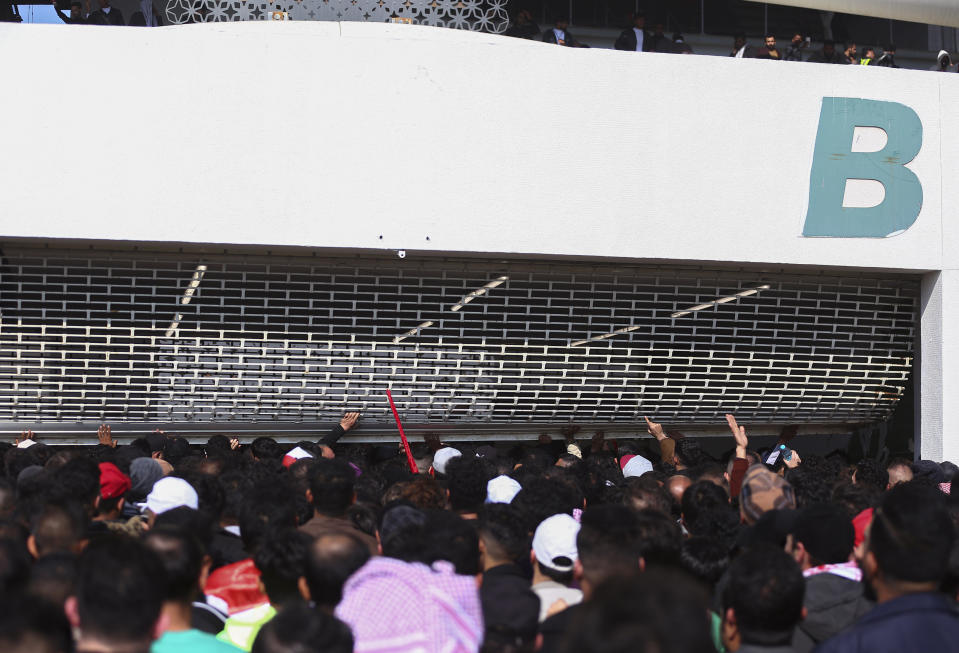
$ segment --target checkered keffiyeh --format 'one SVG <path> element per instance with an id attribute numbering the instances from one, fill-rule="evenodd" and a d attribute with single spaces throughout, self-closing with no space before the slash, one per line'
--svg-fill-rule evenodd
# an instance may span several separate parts
<path id="1" fill-rule="evenodd" d="M 483 621 L 478 592 L 474 577 L 456 575 L 452 565 L 446 562 L 435 562 L 432 568 L 420 563 L 409 563 L 385 557 L 374 557 L 351 577 L 344 586 L 343 599 L 336 609 L 336 616 L 348 624 L 354 633 L 355 653 L 476 653 L 482 641 Z"/>

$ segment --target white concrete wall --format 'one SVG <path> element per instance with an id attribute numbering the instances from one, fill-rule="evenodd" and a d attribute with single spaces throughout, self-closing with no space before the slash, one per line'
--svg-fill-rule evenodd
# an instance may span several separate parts
<path id="1" fill-rule="evenodd" d="M 943 205 L 956 206 L 953 184 L 941 184 L 942 129 L 954 130 L 959 117 L 939 95 L 959 78 L 898 70 L 814 66 L 777 62 L 577 50 L 481 34 L 398 25 L 265 22 L 197 25 L 147 30 L 0 25 L 0 57 L 33 62 L 13 68 L 4 85 L 17 94 L 0 108 L 5 131 L 0 176 L 6 182 L 0 235 L 520 253 L 940 269 Z M 924 121 L 924 148 L 910 166 L 922 180 L 925 199 L 921 216 L 908 232 L 888 240 L 801 238 L 821 97 L 828 95 L 894 100 L 910 105 Z M 68 61 L 98 62 L 73 74 Z M 88 117 L 76 130 L 72 115 Z"/>
<path id="2" fill-rule="evenodd" d="M 950 404 L 950 389 L 959 388 L 959 183 L 959 75 L 834 66 L 570 49 L 488 35 L 399 25 L 263 22 L 196 25 L 147 30 L 86 27 L 0 25 L 0 60 L 26 62 L 6 69 L 0 140 L 0 237 L 25 237 L 421 250 L 861 267 L 944 272 L 926 279 L 929 296 L 922 331 L 922 445 L 924 455 L 959 458 L 959 409 Z M 922 183 L 925 201 L 917 222 L 902 235 L 883 239 L 801 238 L 821 100 L 825 95 L 899 101 L 915 110 L 924 124 L 923 148 L 910 166 Z"/>

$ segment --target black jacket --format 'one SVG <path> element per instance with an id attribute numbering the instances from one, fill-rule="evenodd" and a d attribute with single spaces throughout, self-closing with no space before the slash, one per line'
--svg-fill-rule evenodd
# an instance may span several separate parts
<path id="1" fill-rule="evenodd" d="M 98 9 L 94 12 L 90 13 L 86 20 L 87 23 L 93 25 L 102 25 L 125 26 L 126 24 L 122 13 L 116 7 L 111 7 L 109 13 L 105 13 L 102 9 Z"/>
<path id="2" fill-rule="evenodd" d="M 907 595 L 877 605 L 854 626 L 817 647 L 817 653 L 925 653 L 955 651 L 959 640 L 959 616 L 953 603 L 943 595 L 936 593 L 920 593 Z"/>
<path id="3" fill-rule="evenodd" d="M 81 16 L 77 18 L 74 18 L 63 11 L 54 3 L 54 7 L 55 11 L 58 16 L 64 23 L 69 24 L 86 24 L 88 20 Z"/>
<path id="4" fill-rule="evenodd" d="M 566 39 L 562 45 L 569 47 L 582 47 L 578 40 L 574 37 L 568 29 L 564 31 Z M 544 31 L 542 40 L 547 43 L 551 43 L 556 44 L 557 42 L 556 36 L 554 32 L 554 28 L 550 27 Z"/>
<path id="5" fill-rule="evenodd" d="M 540 624 L 539 629 L 542 636 L 542 646 L 538 653 L 558 653 L 562 650 L 567 630 L 584 607 L 581 603 L 569 607 L 562 611 L 548 618 Z"/>
<path id="6" fill-rule="evenodd" d="M 531 589 L 531 582 L 518 565 L 510 563 L 494 567 L 484 572 L 479 594 L 481 602 L 486 630 L 491 631 L 528 642 L 534 642 L 539 624 L 540 599 Z"/>
<path id="7" fill-rule="evenodd" d="M 830 573 L 822 573 L 806 579 L 804 605 L 807 611 L 807 617 L 799 624 L 793 643 L 796 650 L 800 653 L 810 651 L 818 644 L 834 636 L 852 625 L 873 608 L 873 603 L 864 597 L 864 584 Z"/>
<path id="8" fill-rule="evenodd" d="M 538 26 L 535 22 L 529 21 L 528 22 L 521 24 L 513 22 L 509 26 L 504 35 L 519 38 L 534 39 L 538 37 L 541 33 Z"/>
<path id="9" fill-rule="evenodd" d="M 614 44 L 614 48 L 618 50 L 629 51 L 636 51 L 637 45 L 637 37 L 632 26 L 621 32 Z M 654 47 L 654 39 L 649 33 L 644 31 L 644 37 L 642 51 L 647 52 L 652 51 Z"/>

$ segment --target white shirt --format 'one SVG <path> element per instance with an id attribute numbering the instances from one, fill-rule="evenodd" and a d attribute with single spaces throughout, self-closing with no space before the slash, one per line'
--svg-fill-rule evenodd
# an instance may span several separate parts
<path id="1" fill-rule="evenodd" d="M 109 14 L 112 7 L 108 6 L 103 8 L 102 9 L 103 13 L 108 15 Z"/>
<path id="2" fill-rule="evenodd" d="M 746 45 L 743 45 L 737 52 L 735 56 L 735 58 L 743 58 L 746 47 Z"/>
<path id="3" fill-rule="evenodd" d="M 577 589 L 569 588 L 561 584 L 554 581 L 544 581 L 531 587 L 532 591 L 540 598 L 541 605 L 539 618 L 540 624 L 546 619 L 549 608 L 558 600 L 562 599 L 570 606 L 580 603 L 582 600 L 582 592 Z"/>
<path id="4" fill-rule="evenodd" d="M 561 42 L 565 42 L 566 38 L 565 31 L 561 30 L 555 27 L 553 30 L 557 43 Z"/>
<path id="5" fill-rule="evenodd" d="M 643 30 L 634 27 L 633 30 L 636 35 L 636 51 L 639 52 L 643 51 L 644 39 L 644 34 Z"/>

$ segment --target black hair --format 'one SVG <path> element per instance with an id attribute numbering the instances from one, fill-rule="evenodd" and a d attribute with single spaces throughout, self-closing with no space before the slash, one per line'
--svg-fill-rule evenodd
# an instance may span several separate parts
<path id="1" fill-rule="evenodd" d="M 375 537 L 378 520 L 378 514 L 376 508 L 367 504 L 355 503 L 347 509 L 346 516 L 358 530 Z"/>
<path id="2" fill-rule="evenodd" d="M 9 653 L 68 653 L 73 650 L 71 630 L 62 607 L 34 597 L 21 597 L 6 595 L 0 601 L 0 650 Z"/>
<path id="3" fill-rule="evenodd" d="M 247 476 L 239 470 L 231 470 L 223 473 L 217 479 L 218 483 L 223 491 L 224 501 L 221 511 L 221 520 L 232 523 L 238 522 L 245 502 L 245 498 L 252 485 Z"/>
<path id="4" fill-rule="evenodd" d="M 695 467 L 708 461 L 708 457 L 697 440 L 689 438 L 682 438 L 676 442 L 675 449 L 675 455 L 685 467 Z"/>
<path id="5" fill-rule="evenodd" d="M 251 444 L 251 451 L 254 458 L 261 460 L 279 460 L 283 455 L 283 451 L 279 444 L 271 437 L 257 437 Z"/>
<path id="6" fill-rule="evenodd" d="M 446 468 L 446 475 L 448 482 L 450 508 L 454 511 L 477 512 L 483 504 L 487 494 L 487 483 L 493 477 L 491 465 L 484 459 L 471 456 L 459 456 L 448 462 Z"/>
<path id="7" fill-rule="evenodd" d="M 492 548 L 496 557 L 519 563 L 529 557 L 530 543 L 529 532 L 518 510 L 509 504 L 488 504 L 480 515 L 478 526 L 479 534 L 488 550 Z"/>
<path id="8" fill-rule="evenodd" d="M 608 579 L 597 586 L 590 600 L 584 603 L 572 620 L 560 649 L 561 653 L 632 653 L 636 651 L 656 651 L 660 653 L 712 653 L 716 650 L 711 639 L 708 622 L 703 616 L 707 610 L 707 599 L 704 593 L 687 578 L 675 572 L 653 570 L 645 573 L 621 575 Z"/>
<path id="9" fill-rule="evenodd" d="M 164 433 L 152 432 L 143 437 L 146 444 L 146 456 L 152 456 L 153 453 L 159 452 L 163 452 L 168 438 Z"/>
<path id="10" fill-rule="evenodd" d="M 87 515 L 78 503 L 67 501 L 48 503 L 31 521 L 31 531 L 39 557 L 54 552 L 65 553 L 76 552 L 81 541 L 86 538 L 87 524 Z"/>
<path id="11" fill-rule="evenodd" d="M 301 602 L 286 607 L 260 629 L 252 645 L 251 653 L 353 653 L 354 640 L 350 628 L 336 617 L 318 611 Z"/>
<path id="12" fill-rule="evenodd" d="M 731 544 L 739 531 L 740 521 L 739 512 L 729 504 L 729 498 L 724 489 L 709 481 L 698 481 L 685 490 L 681 501 L 683 522 L 690 535 L 694 537 L 698 536 L 716 538 L 727 544 Z"/>
<path id="13" fill-rule="evenodd" d="M 188 440 L 180 436 L 169 437 L 164 447 L 164 459 L 176 468 L 182 461 L 193 453 Z"/>
<path id="14" fill-rule="evenodd" d="M 0 542 L 0 595 L 9 595 L 17 592 L 24 587 L 28 580 L 30 572 L 30 556 L 24 544 L 21 540 L 2 538 Z"/>
<path id="15" fill-rule="evenodd" d="M 13 515 L 16 505 L 16 489 L 14 483 L 0 475 L 0 518 L 7 518 Z"/>
<path id="16" fill-rule="evenodd" d="M 847 482 L 840 482 L 832 490 L 832 503 L 842 507 L 850 520 L 863 511 L 877 506 L 881 497 L 881 492 L 871 485 Z"/>
<path id="17" fill-rule="evenodd" d="M 560 584 L 568 586 L 573 582 L 574 575 L 572 570 L 564 572 L 553 569 L 544 565 L 538 559 L 536 565 L 539 572 L 551 580 Z"/>
<path id="18" fill-rule="evenodd" d="M 430 564 L 439 560 L 443 560 L 452 563 L 457 574 L 474 576 L 480 572 L 478 538 L 477 531 L 471 523 L 454 513 L 443 510 L 428 510 L 426 514 L 425 530 L 431 536 L 427 539 L 426 562 Z"/>
<path id="19" fill-rule="evenodd" d="M 199 541 L 186 530 L 168 526 L 157 526 L 147 532 L 144 541 L 147 547 L 155 553 L 163 565 L 165 590 L 163 599 L 182 603 L 191 603 L 199 592 L 198 582 L 202 571 L 204 551 Z"/>
<path id="20" fill-rule="evenodd" d="M 313 539 L 305 532 L 294 530 L 285 530 L 267 537 L 254 555 L 254 563 L 259 571 L 261 580 L 271 605 L 277 606 L 300 598 L 298 584 L 300 577 L 305 577 L 309 548 Z"/>
<path id="21" fill-rule="evenodd" d="M 682 532 L 678 523 L 671 518 L 659 512 L 652 510 L 644 510 L 636 513 L 637 523 L 639 531 L 640 552 L 646 567 L 667 565 L 678 566 L 682 541 Z"/>
<path id="22" fill-rule="evenodd" d="M 608 452 L 594 452 L 586 459 L 584 465 L 584 491 L 587 505 L 603 502 L 604 496 L 610 487 L 620 487 L 624 481 L 621 467 L 613 454 Z"/>
<path id="23" fill-rule="evenodd" d="M 808 466 L 805 460 L 803 464 L 786 472 L 785 479 L 793 488 L 797 507 L 801 508 L 807 505 L 829 502 L 831 498 L 832 486 L 835 479 L 825 466 Z"/>
<path id="24" fill-rule="evenodd" d="M 79 502 L 92 513 L 93 504 L 100 492 L 100 474 L 98 466 L 90 459 L 84 456 L 71 458 L 56 474 L 51 494 L 51 499 L 63 501 L 75 501 Z"/>
<path id="25" fill-rule="evenodd" d="M 66 553 L 53 553 L 40 558 L 33 564 L 26 588 L 26 594 L 40 599 L 57 606 L 63 606 L 66 599 L 74 593 L 77 574 L 77 558 L 74 554 Z"/>
<path id="26" fill-rule="evenodd" d="M 110 534 L 92 542 L 79 557 L 76 594 L 80 626 L 85 635 L 114 643 L 149 642 L 152 638 L 152 630 L 159 617 L 163 599 L 163 568 L 157 556 L 140 541 L 126 536 Z"/>
<path id="27" fill-rule="evenodd" d="M 557 479 L 545 478 L 532 476 L 523 479 L 522 489 L 516 495 L 510 504 L 517 510 L 523 520 L 528 532 L 533 532 L 542 521 L 555 514 L 571 514 L 573 509 L 582 507 L 582 497 L 577 500 L 575 491 L 569 484 Z"/>
<path id="28" fill-rule="evenodd" d="M 204 450 L 207 456 L 228 456 L 232 451 L 229 438 L 222 434 L 217 434 L 209 437 L 205 446 Z"/>
<path id="29" fill-rule="evenodd" d="M 805 586 L 802 572 L 793 558 L 780 548 L 769 545 L 758 545 L 744 553 L 732 562 L 729 568 L 728 583 L 723 593 L 723 612 L 732 607 L 735 614 L 736 623 L 744 643 L 768 646 L 790 644 L 795 626 L 801 621 Z"/>
<path id="30" fill-rule="evenodd" d="M 425 514 L 403 500 L 391 503 L 383 513 L 379 528 L 381 546 L 383 555 L 408 562 L 425 562 L 425 551 L 428 539 L 425 528 L 426 518 Z"/>
<path id="31" fill-rule="evenodd" d="M 349 577 L 371 558 L 369 547 L 357 537 L 345 532 L 322 534 L 310 543 L 306 558 L 305 575 L 311 599 L 319 608 L 332 612 L 342 599 L 343 586 Z"/>
<path id="32" fill-rule="evenodd" d="M 705 537 L 691 537 L 683 542 L 680 556 L 682 568 L 707 588 L 710 594 L 728 567 L 730 562 L 729 548 L 723 543 L 713 538 Z"/>
<path id="33" fill-rule="evenodd" d="M 885 491 L 888 485 L 889 479 L 888 470 L 873 459 L 863 459 L 856 464 L 855 479 L 855 483 L 873 487 L 880 492 Z"/>
<path id="34" fill-rule="evenodd" d="M 879 507 L 874 512 L 868 539 L 868 549 L 875 556 L 877 564 L 884 575 L 901 581 L 914 582 L 938 582 L 944 576 L 955 536 L 953 525 L 946 510 L 944 496 L 938 489 L 913 481 L 895 486 L 884 497 Z"/>
<path id="35" fill-rule="evenodd" d="M 636 510 L 651 509 L 668 516 L 672 514 L 672 498 L 659 482 L 650 474 L 646 474 L 640 477 L 631 477 L 625 480 L 623 499 L 624 504 Z"/>
<path id="36" fill-rule="evenodd" d="M 641 532 L 637 513 L 622 505 L 598 505 L 587 507 L 581 518 L 581 528 L 577 536 L 577 548 L 584 575 L 592 583 L 597 583 L 603 579 L 620 574 L 631 575 L 639 569 L 639 561 L 642 556 Z"/>
<path id="37" fill-rule="evenodd" d="M 847 562 L 854 546 L 855 530 L 846 511 L 835 504 L 814 504 L 799 511 L 794 529 L 794 541 L 802 544 L 811 557 L 814 566 Z"/>
<path id="38" fill-rule="evenodd" d="M 295 528 L 296 524 L 295 504 L 292 499 L 292 493 L 288 486 L 276 485 L 254 486 L 245 496 L 239 520 L 240 531 L 244 549 L 249 553 L 255 552 L 264 537 L 269 533 L 284 529 Z"/>
<path id="39" fill-rule="evenodd" d="M 316 459 L 310 477 L 310 487 L 313 497 L 312 501 L 314 509 L 321 514 L 332 517 L 338 517 L 344 515 L 354 499 L 354 493 L 355 473 L 349 465 L 340 459 Z"/>

